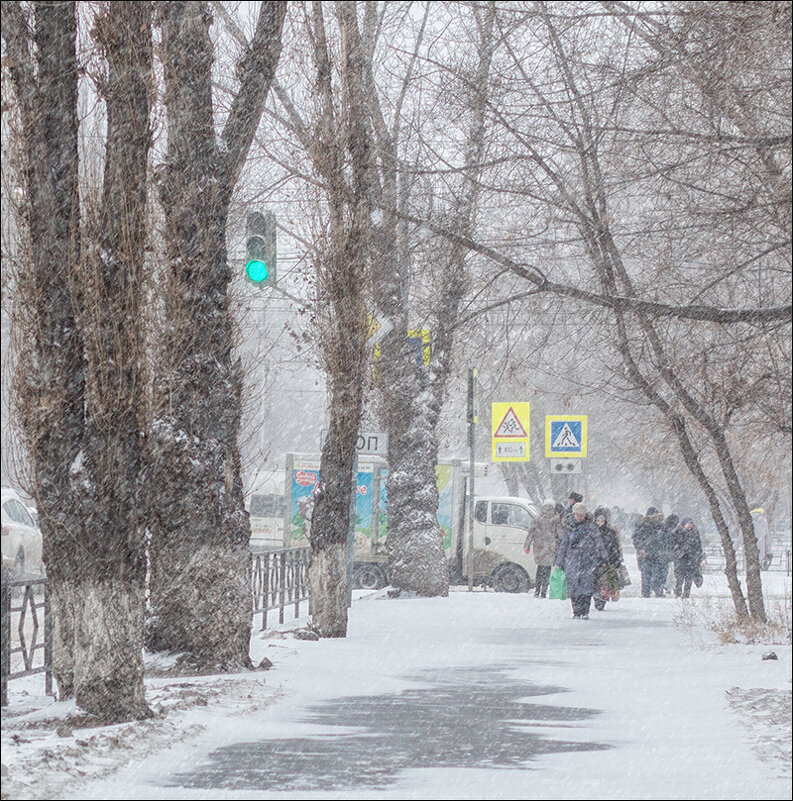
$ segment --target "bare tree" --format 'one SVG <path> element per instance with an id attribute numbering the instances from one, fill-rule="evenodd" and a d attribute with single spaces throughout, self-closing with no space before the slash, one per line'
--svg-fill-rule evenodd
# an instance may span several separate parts
<path id="1" fill-rule="evenodd" d="M 691 433 L 692 427 L 705 433 L 741 527 L 747 562 L 747 584 L 750 614 L 761 621 L 765 617 L 751 520 L 727 433 L 738 412 L 767 380 L 749 365 L 734 372 L 732 388 L 722 395 L 729 383 L 713 377 L 719 362 L 710 357 L 716 341 L 723 347 L 729 337 L 699 328 L 703 350 L 694 355 L 690 326 L 658 320 L 658 312 L 685 319 L 756 323 L 758 332 L 752 338 L 760 344 L 769 333 L 759 328 L 773 319 L 763 314 L 725 315 L 723 299 L 741 299 L 746 272 L 769 264 L 772 271 L 780 254 L 790 248 L 785 201 L 777 192 L 778 178 L 768 184 L 769 202 L 744 206 L 751 212 L 768 210 L 783 238 L 758 238 L 747 254 L 739 241 L 717 238 L 716 217 L 691 204 L 684 219 L 641 229 L 623 206 L 631 201 L 636 209 L 653 203 L 656 179 L 665 193 L 684 191 L 724 197 L 736 170 L 728 148 L 719 137 L 667 120 L 672 131 L 659 129 L 644 132 L 672 162 L 627 180 L 625 165 L 638 131 L 630 130 L 631 140 L 618 134 L 643 103 L 655 110 L 658 101 L 636 98 L 647 66 L 635 67 L 639 60 L 628 39 L 619 63 L 608 71 L 593 67 L 583 54 L 594 46 L 585 29 L 552 12 L 557 6 L 539 3 L 527 16 L 546 26 L 546 50 L 558 71 L 550 86 L 528 73 L 523 52 L 513 49 L 513 72 L 520 76 L 534 101 L 507 114 L 494 107 L 493 112 L 535 171 L 525 186 L 512 191 L 542 202 L 569 231 L 576 231 L 600 285 L 599 292 L 549 281 L 541 270 L 502 257 L 498 259 L 541 289 L 615 309 L 615 335 L 626 378 L 666 416 L 679 441 L 684 458 L 706 494 L 725 549 L 728 578 L 738 614 L 747 614 L 735 569 L 734 548 L 713 481 Z M 722 255 L 730 266 L 724 275 L 717 264 L 704 291 L 701 283 L 690 284 L 684 268 L 673 269 L 659 249 L 680 250 L 678 241 L 669 240 L 669 229 L 699 251 Z M 789 137 L 763 134 L 761 145 L 751 139 L 739 143 L 745 156 L 754 149 L 760 157 L 752 179 L 761 183 L 774 172 L 770 151 L 789 146 Z M 671 282 L 711 298 L 710 311 L 679 308 L 676 313 L 656 299 Z M 683 136 L 692 142 L 690 158 L 682 158 L 671 142 L 681 143 Z M 767 310 L 789 323 L 788 305 Z M 691 65 L 678 53 L 662 66 Z M 695 173 L 697 162 L 706 158 L 707 172 Z M 650 291 L 657 296 L 645 307 L 642 295 Z M 692 358 L 704 365 L 702 371 L 691 370 Z M 730 218 L 725 211 L 734 232 L 737 218 L 735 209 Z M 642 265 L 644 272 L 632 275 L 631 266 Z M 531 119 L 534 127 L 529 129 L 521 115 Z M 641 247 L 627 247 L 630 237 Z M 680 253 L 684 264 L 693 255 Z M 742 331 L 739 338 L 745 348 L 747 339 Z M 624 219 L 635 223 L 628 232 Z M 742 120 L 748 115 L 742 103 Z M 703 93 L 709 103 L 713 93 Z"/>
<path id="2" fill-rule="evenodd" d="M 96 215 L 85 225 L 81 254 L 78 246 L 76 21 L 74 4 L 44 3 L 37 6 L 33 21 L 34 42 L 27 42 L 28 23 L 19 4 L 8 4 L 9 46 L 20 60 L 14 65 L 27 151 L 28 217 L 35 278 L 23 289 L 22 300 L 31 303 L 37 328 L 36 355 L 43 372 L 22 388 L 25 408 L 23 420 L 33 459 L 35 492 L 41 511 L 56 623 L 56 675 L 64 695 L 73 690 L 79 707 L 107 722 L 148 716 L 144 690 L 142 654 L 145 566 L 143 527 L 139 510 L 140 442 L 143 420 L 144 352 L 139 315 L 143 286 L 151 60 L 151 3 L 119 2 L 98 11 L 93 33 L 108 66 L 101 88 L 107 111 L 104 183 Z M 25 56 L 34 43 L 38 69 L 35 73 Z"/>
<path id="3" fill-rule="evenodd" d="M 411 254 L 416 246 L 416 231 L 411 235 L 404 219 L 416 173 L 404 152 L 402 109 L 413 76 L 430 10 L 427 6 L 389 123 L 384 108 L 386 100 L 377 82 L 375 64 L 376 35 L 384 7 L 377 13 L 378 4 L 367 4 L 364 39 L 367 53 L 367 107 L 375 134 L 377 171 L 376 200 L 383 220 L 376 228 L 376 255 L 373 274 L 374 296 L 378 309 L 394 326 L 382 341 L 377 366 L 380 415 L 389 434 L 388 525 L 389 580 L 394 586 L 426 596 L 448 594 L 449 579 L 443 546 L 443 534 L 436 520 L 438 501 L 435 472 L 438 456 L 438 425 L 453 365 L 454 341 L 462 305 L 470 287 L 467 261 L 468 249 L 461 244 L 423 249 L 423 257 L 437 262 L 435 295 L 424 318 L 431 327 L 431 357 L 427 365 L 410 343 L 409 328 L 418 315 L 411 300 Z M 462 89 L 466 118 L 464 138 L 457 153 L 446 155 L 450 161 L 459 161 L 460 184 L 452 190 L 448 206 L 441 214 L 446 224 L 464 235 L 470 235 L 475 224 L 481 165 L 486 142 L 485 125 L 490 64 L 495 46 L 494 30 L 495 5 L 491 3 L 473 9 L 468 22 L 477 29 L 471 49 L 475 56 L 459 67 L 470 72 L 470 88 Z"/>
<path id="4" fill-rule="evenodd" d="M 71 573 L 80 553 L 71 534 L 82 529 L 75 482 L 69 468 L 82 449 L 84 429 L 84 378 L 81 338 L 77 327 L 73 282 L 80 263 L 78 164 L 76 13 L 74 3 L 38 3 L 35 20 L 29 20 L 21 2 L 2 3 L 2 28 L 19 109 L 24 185 L 23 209 L 29 255 L 17 268 L 16 329 L 34 334 L 19 339 L 31 352 L 22 351 L 19 358 L 32 366 L 16 373 L 19 416 L 33 475 L 31 483 L 41 522 L 44 558 L 50 580 L 50 601 L 55 621 L 53 669 L 62 698 L 74 694 L 73 638 L 75 578 Z M 52 162 L 61 166 L 57 173 L 47 168 Z"/>
<path id="5" fill-rule="evenodd" d="M 152 491 L 147 503 L 151 530 L 150 616 L 147 637 L 151 648 L 179 652 L 200 668 L 232 670 L 249 665 L 250 609 L 250 528 L 243 501 L 238 440 L 241 410 L 242 376 L 239 360 L 234 356 L 235 332 L 229 301 L 230 274 L 226 248 L 226 225 L 230 201 L 257 127 L 281 52 L 281 33 L 286 7 L 284 2 L 262 3 L 253 40 L 238 63 L 239 89 L 218 138 L 212 96 L 212 19 L 207 2 L 166 2 L 159 5 L 168 139 L 166 161 L 158 168 L 158 191 L 164 215 L 167 265 L 164 292 L 165 325 L 161 333 L 152 430 L 146 456 Z"/>
<path id="6" fill-rule="evenodd" d="M 363 94 L 363 54 L 354 2 L 337 2 L 336 11 L 342 45 L 340 69 L 342 80 L 340 107 L 335 102 L 331 51 L 328 45 L 322 3 L 314 2 L 305 22 L 312 36 L 318 110 L 315 142 L 310 151 L 315 169 L 324 181 L 328 213 L 326 246 L 317 254 L 318 300 L 328 313 L 319 343 L 329 384 L 329 423 L 320 461 L 320 490 L 316 496 L 310 536 L 311 552 L 312 623 L 323 637 L 346 636 L 348 591 L 347 572 L 347 542 L 354 489 L 355 447 L 362 417 L 367 328 L 365 299 L 369 268 L 371 136 L 367 126 Z"/>

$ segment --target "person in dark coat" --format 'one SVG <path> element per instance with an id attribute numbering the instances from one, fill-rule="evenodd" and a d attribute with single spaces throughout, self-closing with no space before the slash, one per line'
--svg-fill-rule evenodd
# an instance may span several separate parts
<path id="1" fill-rule="evenodd" d="M 676 597 L 689 598 L 692 584 L 701 573 L 701 564 L 703 553 L 700 535 L 692 517 L 683 517 L 681 521 L 672 534 L 672 548 L 675 567 L 676 582 L 674 591 Z"/>
<path id="2" fill-rule="evenodd" d="M 672 542 L 673 533 L 680 522 L 680 518 L 674 514 L 670 514 L 665 518 L 660 553 L 660 560 L 665 563 L 662 569 L 663 575 L 662 587 L 666 594 L 670 594 L 673 586 L 674 577 L 670 577 L 670 567 L 673 563 Z"/>
<path id="3" fill-rule="evenodd" d="M 567 521 L 572 521 L 573 517 L 572 507 L 577 503 L 583 502 L 583 496 L 575 492 L 571 492 L 564 504 L 564 508 L 560 513 L 560 519 L 563 527 L 565 526 Z"/>
<path id="4" fill-rule="evenodd" d="M 598 507 L 594 513 L 594 520 L 607 553 L 607 560 L 599 565 L 596 576 L 596 590 L 594 600 L 595 608 L 599 611 L 604 611 L 607 600 L 615 601 L 619 600 L 620 582 L 620 570 L 623 560 L 622 548 L 618 531 L 615 526 L 610 523 L 610 516 L 609 509 L 605 507 Z"/>
<path id="5" fill-rule="evenodd" d="M 664 520 L 663 514 L 656 507 L 649 507 L 646 514 L 636 524 L 633 536 L 633 541 L 636 551 L 638 564 L 642 579 L 641 584 L 641 595 L 647 599 L 653 592 L 659 597 L 663 597 L 663 582 L 666 563 L 660 556 L 663 544 Z"/>
<path id="6" fill-rule="evenodd" d="M 534 560 L 537 565 L 535 584 L 535 596 L 545 598 L 547 593 L 551 568 L 562 537 L 562 530 L 559 516 L 556 511 L 553 501 L 546 501 L 542 506 L 539 513 L 532 521 L 524 545 L 524 551 L 533 552 Z"/>
<path id="7" fill-rule="evenodd" d="M 563 527 L 562 539 L 556 555 L 555 564 L 566 573 L 567 586 L 573 609 L 573 618 L 588 619 L 592 595 L 595 589 L 595 576 L 598 566 L 608 560 L 608 554 L 596 526 L 589 516 L 585 505 L 580 502 L 575 504 Z"/>

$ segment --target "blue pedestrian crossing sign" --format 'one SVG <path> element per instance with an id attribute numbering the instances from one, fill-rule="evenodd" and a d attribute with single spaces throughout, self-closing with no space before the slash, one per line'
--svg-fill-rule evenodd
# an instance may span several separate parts
<path id="1" fill-rule="evenodd" d="M 585 458 L 587 454 L 587 415 L 547 415 L 546 420 L 546 444 L 545 453 L 546 457 L 565 458 Z"/>

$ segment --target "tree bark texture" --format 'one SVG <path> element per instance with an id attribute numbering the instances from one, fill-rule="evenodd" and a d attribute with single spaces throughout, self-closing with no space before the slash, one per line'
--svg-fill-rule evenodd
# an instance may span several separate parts
<path id="1" fill-rule="evenodd" d="M 255 132 L 280 54 L 285 3 L 262 3 L 256 34 L 239 67 L 240 87 L 218 144 L 213 117 L 211 15 L 205 2 L 167 2 L 160 5 L 168 139 L 167 159 L 159 171 L 159 194 L 165 218 L 166 274 L 163 285 L 165 318 L 156 385 L 152 432 L 147 457 L 151 483 L 158 491 L 148 499 L 151 531 L 150 614 L 146 638 L 152 649 L 182 652 L 199 669 L 233 670 L 250 666 L 249 645 L 251 614 L 250 586 L 249 519 L 244 507 L 238 443 L 242 401 L 242 367 L 234 352 L 236 332 L 229 300 L 230 273 L 225 240 L 230 197 Z"/>
<path id="2" fill-rule="evenodd" d="M 150 714 L 145 702 L 142 658 L 146 568 L 144 529 L 140 494 L 142 433 L 146 425 L 145 335 L 140 314 L 145 290 L 145 262 L 148 152 L 150 144 L 149 99 L 152 70 L 151 2 L 116 2 L 96 17 L 93 35 L 108 64 L 107 79 L 102 88 L 108 114 L 102 198 L 97 221 L 87 224 L 90 232 L 81 291 L 84 302 L 80 317 L 86 352 L 85 433 L 82 464 L 71 468 L 83 481 L 84 553 L 74 579 L 75 694 L 79 706 L 105 720 L 140 718 Z"/>
<path id="3" fill-rule="evenodd" d="M 357 436 L 362 417 L 367 326 L 364 293 L 369 282 L 371 197 L 370 193 L 371 145 L 362 92 L 363 72 L 361 45 L 354 3 L 342 2 L 336 4 L 342 40 L 342 106 L 339 114 L 334 109 L 334 94 L 321 3 L 313 4 L 314 50 L 319 105 L 319 138 L 311 153 L 315 168 L 325 179 L 328 189 L 329 223 L 328 242 L 317 262 L 319 300 L 328 309 L 319 343 L 329 386 L 329 428 L 321 453 L 320 486 L 313 510 L 310 540 L 312 559 L 309 572 L 312 591 L 312 623 L 322 637 L 346 637 L 349 584 L 347 574 L 347 539 L 351 521 Z M 349 182 L 345 173 L 344 148 L 349 160 Z"/>
<path id="4" fill-rule="evenodd" d="M 25 189 L 24 208 L 31 268 L 19 270 L 18 307 L 30 352 L 21 354 L 20 360 L 30 359 L 29 369 L 17 371 L 16 388 L 22 432 L 32 469 L 32 487 L 41 523 L 44 559 L 53 600 L 68 594 L 65 584 L 79 559 L 74 537 L 81 527 L 73 477 L 69 468 L 82 447 L 84 378 L 81 337 L 76 322 L 73 280 L 80 260 L 78 177 L 78 146 L 76 24 L 75 3 L 38 3 L 30 21 L 19 3 L 2 3 L 2 26 L 21 118 L 23 169 Z M 57 603 L 63 637 L 56 638 L 54 673 L 61 698 L 69 697 L 73 690 L 73 650 L 71 605 Z M 35 49 L 35 58 L 30 55 L 31 43 Z"/>
<path id="5" fill-rule="evenodd" d="M 63 697 L 74 693 L 79 707 L 107 722 L 147 716 L 143 685 L 142 648 L 145 561 L 138 499 L 140 414 L 142 353 L 139 312 L 145 238 L 146 178 L 149 141 L 148 100 L 151 54 L 150 3 L 118 2 L 97 15 L 94 35 L 108 62 L 108 76 L 103 88 L 107 109 L 105 180 L 98 216 L 79 239 L 76 19 L 74 3 L 38 3 L 29 22 L 18 4 L 4 4 L 4 33 L 12 58 L 25 140 L 27 212 L 33 266 L 32 277 L 21 282 L 21 300 L 33 314 L 35 363 L 23 372 L 22 420 L 34 470 L 34 489 L 41 520 L 52 613 L 55 677 Z M 33 30 L 33 49 L 25 37 Z M 29 53 L 35 53 L 36 71 Z"/>

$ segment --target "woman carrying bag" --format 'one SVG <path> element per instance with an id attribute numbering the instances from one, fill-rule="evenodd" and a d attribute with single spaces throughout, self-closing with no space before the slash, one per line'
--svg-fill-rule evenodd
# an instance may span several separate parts
<path id="1" fill-rule="evenodd" d="M 539 515 L 532 520 L 524 545 L 524 551 L 528 553 L 533 551 L 534 560 L 537 565 L 535 584 L 535 597 L 545 598 L 548 589 L 551 570 L 558 547 L 561 540 L 562 532 L 559 516 L 556 511 L 554 502 L 546 500 L 541 507 Z"/>
<path id="2" fill-rule="evenodd" d="M 588 619 L 592 595 L 595 589 L 596 571 L 601 564 L 608 561 L 608 555 L 597 527 L 588 514 L 586 506 L 579 502 L 572 507 L 572 515 L 565 518 L 562 541 L 556 556 L 556 566 L 564 571 L 567 579 L 568 591 L 573 606 L 573 617 L 577 619 Z"/>

